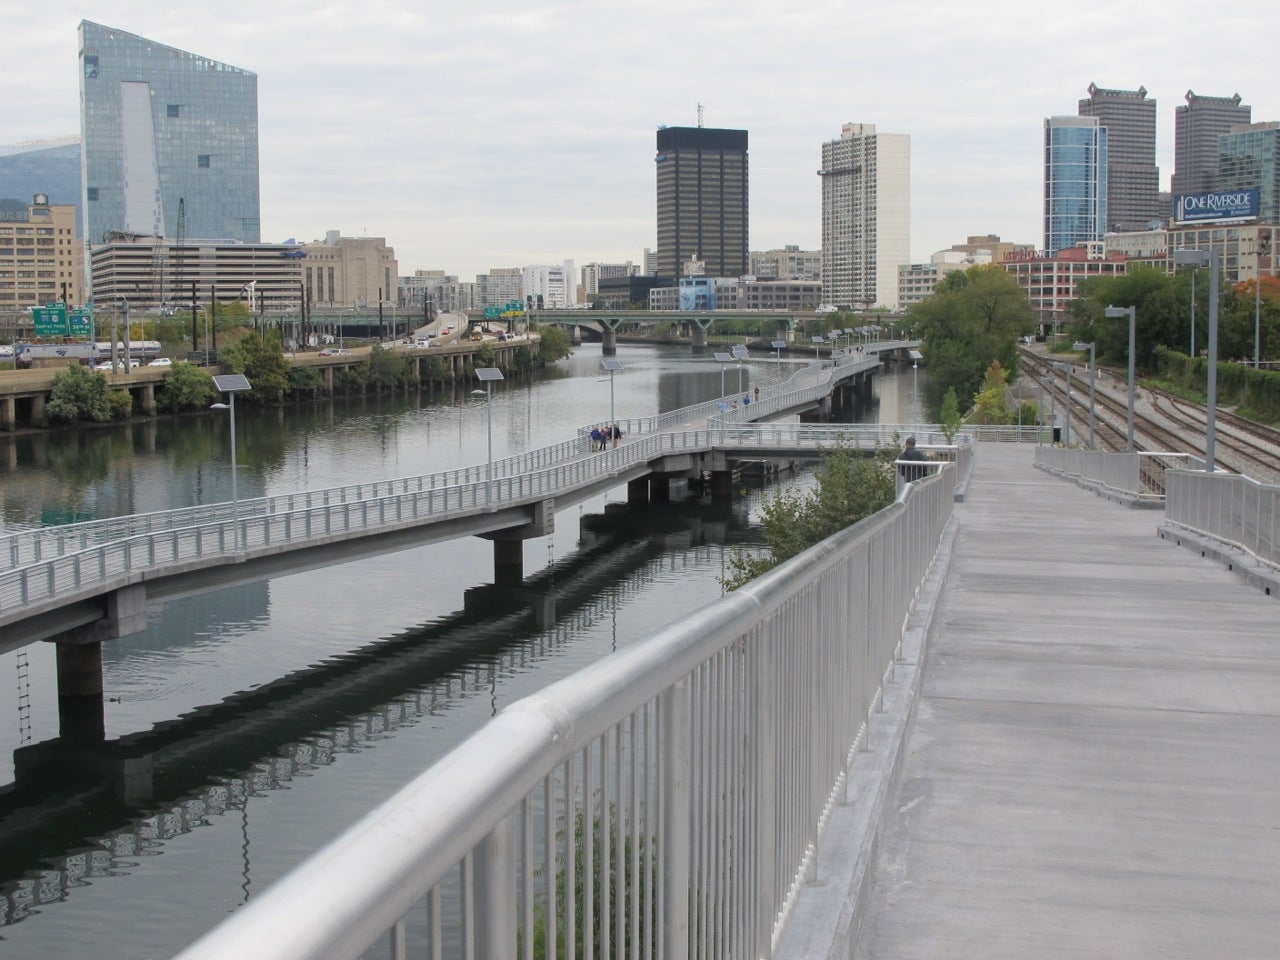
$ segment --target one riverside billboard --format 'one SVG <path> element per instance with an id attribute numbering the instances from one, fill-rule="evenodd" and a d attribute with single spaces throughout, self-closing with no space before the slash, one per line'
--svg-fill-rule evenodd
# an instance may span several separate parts
<path id="1" fill-rule="evenodd" d="M 1259 191 L 1255 189 L 1241 190 L 1176 196 L 1174 222 L 1183 223 L 1212 222 L 1216 221 L 1256 219 L 1259 213 Z"/>

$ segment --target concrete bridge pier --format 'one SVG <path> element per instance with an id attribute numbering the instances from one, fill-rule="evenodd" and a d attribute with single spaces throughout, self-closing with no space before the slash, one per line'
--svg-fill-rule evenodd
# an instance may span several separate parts
<path id="1" fill-rule="evenodd" d="M 731 470 L 715 470 L 710 473 L 710 491 L 713 498 L 727 498 L 732 496 L 733 484 L 733 475 Z"/>
<path id="2" fill-rule="evenodd" d="M 493 539 L 494 573 L 494 584 L 501 586 L 518 586 L 523 584 L 523 539 L 498 539 Z"/>
<path id="3" fill-rule="evenodd" d="M 692 344 L 695 351 L 700 350 L 705 350 L 708 345 L 708 330 L 712 321 L 693 318 L 691 319 L 692 329 Z"/>
<path id="4" fill-rule="evenodd" d="M 11 432 L 16 430 L 16 398 L 12 397 L 0 398 L 0 429 Z"/>
<path id="5" fill-rule="evenodd" d="M 49 422 L 46 407 L 46 399 L 44 395 L 38 395 L 31 398 L 31 425 L 37 427 L 49 427 Z"/>
<path id="6" fill-rule="evenodd" d="M 647 504 L 651 498 L 652 478 L 648 477 L 641 477 L 627 482 L 627 505 L 638 505 Z"/>
<path id="7" fill-rule="evenodd" d="M 580 325 L 574 323 L 570 328 L 570 341 L 572 345 L 581 345 L 582 341 L 582 334 Z"/>
<path id="8" fill-rule="evenodd" d="M 602 342 L 603 346 L 602 351 L 603 355 L 609 356 L 616 355 L 617 351 L 617 328 L 621 321 L 617 320 L 606 320 L 602 319 L 600 322 L 602 330 Z"/>
<path id="9" fill-rule="evenodd" d="M 669 502 L 671 498 L 671 481 L 668 476 L 655 474 L 648 477 L 649 498 L 650 502 Z"/>
<path id="10" fill-rule="evenodd" d="M 101 649 L 101 642 L 87 643 L 57 643 L 56 652 L 60 739 L 68 743 L 83 743 L 100 742 L 105 739 L 105 725 Z"/>

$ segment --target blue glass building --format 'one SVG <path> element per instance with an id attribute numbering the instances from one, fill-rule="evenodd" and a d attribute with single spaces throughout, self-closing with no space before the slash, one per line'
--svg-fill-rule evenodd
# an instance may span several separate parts
<path id="1" fill-rule="evenodd" d="M 82 20 L 78 29 L 80 71 L 84 236 L 89 243 L 102 243 L 109 233 L 177 237 L 180 201 L 185 201 L 185 237 L 258 243 L 260 238 L 257 78 L 254 73 L 92 22 Z"/>
<path id="2" fill-rule="evenodd" d="M 1044 122 L 1044 251 L 1049 257 L 1080 242 L 1101 239 L 1107 226 L 1107 129 L 1094 117 L 1048 117 Z"/>
<path id="3" fill-rule="evenodd" d="M 1219 139 L 1218 179 L 1214 189 L 1221 191 L 1231 191 L 1255 189 L 1259 191 L 1258 219 L 1263 223 L 1274 224 L 1280 223 L 1280 122 L 1267 122 L 1249 125 L 1239 125 Z"/>

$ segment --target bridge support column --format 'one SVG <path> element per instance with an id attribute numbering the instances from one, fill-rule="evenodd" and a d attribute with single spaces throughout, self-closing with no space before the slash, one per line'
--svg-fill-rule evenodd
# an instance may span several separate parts
<path id="1" fill-rule="evenodd" d="M 708 329 L 711 321 L 704 321 L 696 319 L 691 320 L 692 326 L 692 345 L 695 350 L 706 350 L 708 343 Z"/>
<path id="2" fill-rule="evenodd" d="M 154 384 L 142 384 L 137 394 L 140 407 L 142 413 L 149 416 L 154 416 L 156 412 L 155 389 Z"/>
<path id="3" fill-rule="evenodd" d="M 0 429 L 11 432 L 16 430 L 16 399 L 13 397 L 0 398 Z"/>
<path id="4" fill-rule="evenodd" d="M 56 648 L 57 678 L 59 705 L 59 734 L 62 739 L 70 743 L 101 742 L 105 737 L 101 642 L 88 643 L 57 643 Z"/>
<path id="5" fill-rule="evenodd" d="M 43 395 L 38 395 L 31 398 L 31 422 L 32 426 L 43 427 L 49 427 L 49 422 L 46 407 L 46 397 Z"/>
<path id="6" fill-rule="evenodd" d="M 494 568 L 494 583 L 500 586 L 517 586 L 523 584 L 523 540 L 515 539 L 511 540 L 493 539 Z"/>
<path id="7" fill-rule="evenodd" d="M 616 355 L 617 351 L 617 321 L 613 321 L 601 320 L 602 332 L 602 353 L 609 356 Z"/>
<path id="8" fill-rule="evenodd" d="M 648 478 L 649 488 L 649 500 L 652 502 L 669 502 L 671 498 L 671 483 L 668 477 L 660 475 L 652 475 Z"/>
<path id="9" fill-rule="evenodd" d="M 332 393 L 334 384 L 333 382 L 334 378 L 333 369 L 331 366 L 323 368 L 323 379 L 326 392 Z"/>
<path id="10" fill-rule="evenodd" d="M 722 471 L 712 471 L 710 481 L 710 490 L 713 498 L 718 498 L 731 497 L 732 493 L 732 472 L 728 470 Z"/>
<path id="11" fill-rule="evenodd" d="M 629 505 L 639 505 L 648 503 L 650 499 L 650 493 L 652 486 L 652 478 L 644 477 L 628 481 L 627 486 L 627 501 Z"/>
<path id="12" fill-rule="evenodd" d="M 581 345 L 582 339 L 581 327 L 576 324 L 572 324 L 570 331 L 570 341 L 572 345 Z"/>

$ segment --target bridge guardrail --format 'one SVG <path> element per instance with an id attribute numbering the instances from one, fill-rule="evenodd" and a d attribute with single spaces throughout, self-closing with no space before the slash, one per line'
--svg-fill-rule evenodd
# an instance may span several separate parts
<path id="1" fill-rule="evenodd" d="M 1280 485 L 1262 483 L 1246 476 L 1200 470 L 1169 470 L 1166 477 L 1165 521 L 1249 553 L 1275 570 L 1280 571 Z"/>
<path id="2" fill-rule="evenodd" d="M 710 450 L 714 445 L 792 445 L 816 448 L 833 445 L 841 437 L 867 436 L 871 446 L 888 441 L 896 431 L 884 425 L 861 427 L 790 424 L 720 424 L 696 431 L 660 433 L 634 438 L 615 448 L 512 477 L 500 477 L 448 487 L 424 487 L 357 499 L 328 499 L 329 490 L 280 496 L 277 510 L 219 514 L 204 523 L 133 534 L 0 571 L 0 623 L 18 608 L 59 603 L 116 589 L 161 570 L 230 559 L 238 555 L 276 552 L 279 548 L 331 540 L 336 537 L 377 533 L 417 525 L 431 518 L 483 512 L 548 500 L 668 454 Z"/>
<path id="3" fill-rule="evenodd" d="M 1180 468 L 1203 466 L 1203 460 L 1187 453 L 1150 451 L 1124 452 L 1109 452 L 1083 449 L 1040 446 L 1035 450 L 1035 463 L 1055 473 L 1077 479 L 1128 499 L 1158 501 L 1165 497 L 1167 471 Z"/>
<path id="4" fill-rule="evenodd" d="M 906 615 L 951 514 L 955 470 L 948 467 L 939 476 L 911 485 L 894 505 L 823 542 L 704 609 L 502 711 L 495 719 L 342 835 L 180 954 L 178 960 L 253 956 L 262 960 L 345 960 L 381 944 L 393 956 L 438 956 L 442 941 L 479 958 L 517 957 L 519 947 L 546 955 L 578 956 L 581 944 L 601 956 L 768 956 L 797 890 L 812 869 L 818 835 L 845 786 L 845 778 L 898 647 Z"/>
<path id="5" fill-rule="evenodd" d="M 132 536 L 168 532 L 198 524 L 233 522 L 240 518 L 292 512 L 312 506 L 359 502 L 391 496 L 484 482 L 489 476 L 488 464 L 479 464 L 419 476 L 352 484 L 337 487 L 212 504 L 12 532 L 0 537 L 0 569 L 12 569 Z M 578 437 L 494 461 L 492 477 L 497 478 L 521 475 L 573 459 L 589 452 L 588 428 L 579 431 Z M 648 433 L 705 418 L 718 411 L 719 399 L 669 412 L 657 417 L 620 421 L 625 435 Z M 761 410 L 762 415 L 822 396 L 827 391 L 819 386 L 774 392 Z"/>

